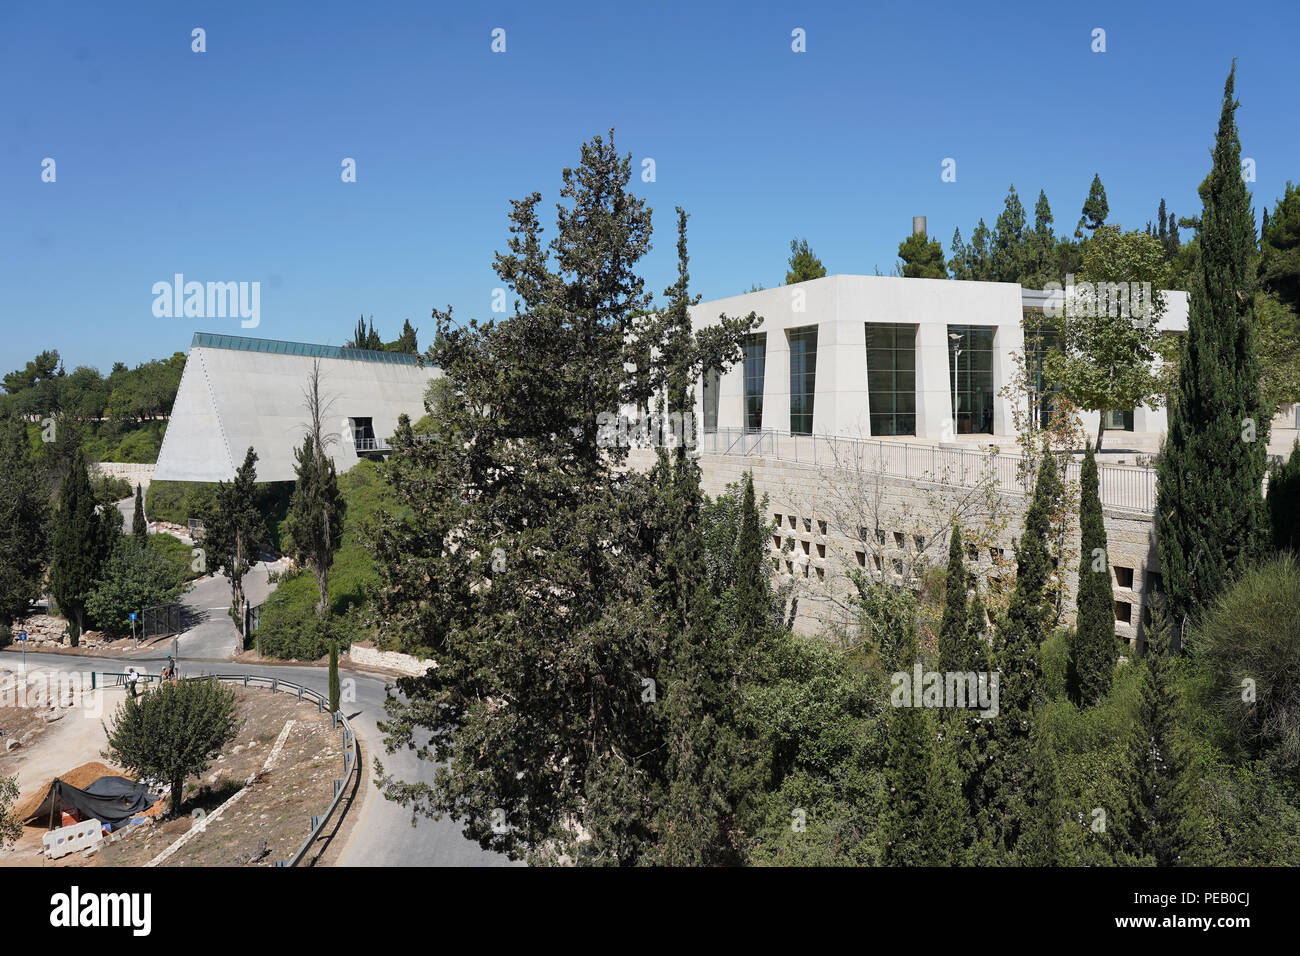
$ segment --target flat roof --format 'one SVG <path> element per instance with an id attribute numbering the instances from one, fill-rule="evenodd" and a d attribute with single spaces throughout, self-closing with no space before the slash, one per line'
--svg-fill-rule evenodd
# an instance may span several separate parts
<path id="1" fill-rule="evenodd" d="M 386 364 L 416 366 L 421 365 L 419 356 L 406 353 L 358 349 L 316 344 L 253 338 L 234 335 L 200 332 L 194 332 L 191 347 L 215 348 L 264 353 L 382 363 Z"/>

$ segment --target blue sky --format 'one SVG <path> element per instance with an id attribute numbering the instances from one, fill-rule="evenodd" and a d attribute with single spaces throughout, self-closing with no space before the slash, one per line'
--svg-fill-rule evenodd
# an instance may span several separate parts
<path id="1" fill-rule="evenodd" d="M 241 333 L 239 319 L 155 318 L 151 286 L 182 272 L 187 280 L 261 282 L 260 337 L 340 344 L 363 312 L 389 340 L 408 317 L 428 340 L 431 306 L 453 305 L 458 320 L 491 317 L 493 253 L 506 245 L 509 200 L 540 189 L 549 217 L 563 165 L 576 163 L 580 142 L 615 126 L 619 151 L 656 161 L 656 182 L 634 184 L 655 211 L 655 245 L 642 270 L 657 295 L 674 278 L 673 206 L 688 209 L 694 290 L 709 299 L 782 282 L 790 238 L 806 236 L 831 273 L 888 272 L 916 214 L 947 247 L 956 225 L 966 236 L 981 215 L 992 225 L 1013 182 L 1030 212 L 1040 187 L 1046 190 L 1061 232 L 1072 231 L 1094 171 L 1102 174 L 1114 222 L 1142 228 L 1163 196 L 1178 215 L 1197 214 L 1226 71 L 1236 55 L 1243 154 L 1257 160 L 1256 212 L 1300 176 L 1300 125 L 1295 114 L 1294 52 L 1300 9 L 1296 2 L 1214 3 L 663 3 L 370 3 L 5 3 L 0 9 L 0 124 L 0 371 L 19 367 L 40 349 L 58 348 L 67 366 L 138 362 L 187 348 L 193 330 Z M 357 160 L 357 183 L 341 182 L 342 158 Z M 957 182 L 939 179 L 944 157 L 957 160 Z M 190 51 L 194 27 L 206 30 L 207 53 Z M 790 50 L 794 28 L 806 30 L 807 53 Z M 56 160 L 57 182 L 40 181 L 45 157 Z M 489 48 L 496 27 L 506 29 L 506 53 Z M 1106 53 L 1089 49 L 1097 27 L 1106 30 Z"/>

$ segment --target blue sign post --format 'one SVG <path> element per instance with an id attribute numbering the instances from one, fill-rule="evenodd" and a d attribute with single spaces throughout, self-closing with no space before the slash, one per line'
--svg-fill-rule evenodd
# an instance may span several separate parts
<path id="1" fill-rule="evenodd" d="M 25 660 L 25 645 L 27 641 L 27 633 L 24 631 L 20 631 L 18 635 L 18 641 L 21 645 L 22 659 L 22 664 L 24 679 L 26 675 Z"/>
<path id="2" fill-rule="evenodd" d="M 136 638 L 135 625 L 137 618 L 137 612 L 130 612 L 129 617 L 131 622 L 133 638 L 133 645 L 134 649 L 138 649 L 138 639 Z"/>

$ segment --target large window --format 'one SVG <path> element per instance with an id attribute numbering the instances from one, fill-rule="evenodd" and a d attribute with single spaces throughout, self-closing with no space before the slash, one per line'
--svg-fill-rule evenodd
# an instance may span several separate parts
<path id="1" fill-rule="evenodd" d="M 1023 324 L 1030 407 L 1036 409 L 1036 416 L 1039 427 L 1045 427 L 1050 419 L 1054 394 L 1047 386 L 1044 379 L 1044 365 L 1047 354 L 1052 351 L 1059 351 L 1061 344 L 1061 334 L 1057 321 L 1047 316 L 1039 309 L 1024 309 L 1023 314 Z"/>
<path id="2" fill-rule="evenodd" d="M 817 340 L 817 326 L 789 330 L 790 360 L 790 432 L 797 435 L 811 435 L 813 426 Z"/>
<path id="3" fill-rule="evenodd" d="M 955 391 L 956 433 L 961 434 L 977 433 L 992 434 L 994 425 L 994 389 L 992 368 L 993 358 L 994 328 L 987 326 L 961 325 L 949 325 L 949 389 Z M 955 367 L 955 389 L 953 384 Z"/>
<path id="4" fill-rule="evenodd" d="M 763 396 L 764 392 L 766 333 L 757 333 L 745 336 L 743 343 L 744 387 L 745 414 L 744 421 L 746 430 L 755 431 L 762 429 Z"/>
<path id="5" fill-rule="evenodd" d="M 870 412 L 870 428 L 872 436 L 916 434 L 915 354 L 916 325 L 903 324 L 866 323 L 867 374 Z"/>
<path id="6" fill-rule="evenodd" d="M 703 375 L 703 426 L 705 432 L 716 432 L 719 406 L 719 388 L 720 374 L 717 369 L 708 369 Z"/>

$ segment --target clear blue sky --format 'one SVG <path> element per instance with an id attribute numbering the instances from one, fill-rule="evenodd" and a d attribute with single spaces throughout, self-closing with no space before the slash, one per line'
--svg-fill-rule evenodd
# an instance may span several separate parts
<path id="1" fill-rule="evenodd" d="M 1051 200 L 1059 232 L 1072 231 L 1094 171 L 1106 185 L 1113 221 L 1142 228 L 1163 196 L 1178 215 L 1196 215 L 1227 68 L 1236 55 L 1243 153 L 1257 161 L 1256 212 L 1300 176 L 1295 70 L 1300 7 L 1295 1 L 1228 3 L 735 3 L 257 3 L 22 3 L 0 6 L 0 224 L 0 372 L 18 367 L 42 348 L 58 348 L 68 367 L 141 361 L 187 348 L 194 330 L 240 332 L 238 319 L 154 318 L 152 287 L 180 272 L 189 280 L 261 282 L 261 325 L 247 335 L 340 344 L 363 312 L 389 340 L 408 316 L 428 341 L 430 306 L 452 304 L 458 319 L 490 317 L 493 252 L 505 247 L 508 201 L 540 189 L 549 214 L 563 165 L 575 163 L 580 142 L 614 126 L 619 150 L 656 160 L 657 182 L 634 184 L 655 211 L 655 246 L 643 269 L 656 295 L 673 279 L 673 206 L 688 209 L 694 290 L 708 299 L 782 282 L 790 238 L 805 235 L 832 274 L 889 271 L 914 216 L 924 214 L 946 251 L 954 228 L 995 219 L 1013 182 L 1030 213 L 1040 187 Z M 340 182 L 342 158 L 357 160 L 357 183 Z M 206 29 L 207 53 L 191 53 L 192 28 Z M 957 159 L 957 182 L 939 180 L 944 157 Z M 1091 53 L 1091 30 L 1105 28 L 1107 52 Z M 506 53 L 491 53 L 491 30 L 506 29 Z M 57 182 L 40 182 L 44 157 L 57 161 Z M 807 53 L 790 51 L 795 27 L 807 31 Z"/>

